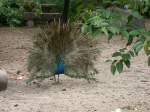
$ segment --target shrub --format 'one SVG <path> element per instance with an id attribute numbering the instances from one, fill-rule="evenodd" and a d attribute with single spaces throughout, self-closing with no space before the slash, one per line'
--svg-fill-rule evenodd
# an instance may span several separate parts
<path id="1" fill-rule="evenodd" d="M 42 12 L 41 8 L 39 3 L 32 0 L 31 1 L 23 0 L 0 0 L 0 24 L 5 25 L 13 26 L 17 26 L 24 25 L 24 13 L 25 11 L 30 12 L 34 12 L 38 14 Z"/>
<path id="2" fill-rule="evenodd" d="M 21 5 L 19 6 L 22 6 L 24 10 L 24 12 L 34 12 L 38 14 L 43 12 L 42 11 L 40 3 L 35 1 L 36 0 L 31 0 L 29 1 L 25 0 L 19 4 Z"/>
<path id="3" fill-rule="evenodd" d="M 102 0 L 102 3 L 104 7 L 108 7 L 114 5 L 119 6 L 117 7 L 130 9 L 136 11 L 137 11 L 142 15 L 146 16 L 150 16 L 150 10 L 149 12 L 150 8 L 150 1 L 148 0 Z"/>
<path id="4" fill-rule="evenodd" d="M 0 23 L 3 25 L 17 26 L 22 24 L 23 22 L 23 17 L 22 12 L 23 14 L 23 8 L 18 4 L 20 3 L 16 1 L 18 0 L 0 0 Z"/>
<path id="5" fill-rule="evenodd" d="M 113 57 L 111 68 L 111 72 L 114 74 L 118 71 L 119 73 L 123 72 L 123 68 L 126 66 L 128 68 L 130 68 L 131 63 L 131 59 L 136 56 L 138 56 L 139 52 L 143 49 L 144 49 L 145 53 L 148 58 L 147 63 L 148 61 L 148 66 L 150 66 L 150 42 L 149 38 L 146 37 L 150 36 L 150 31 L 145 31 L 144 29 L 140 29 L 140 28 L 136 30 L 134 30 L 127 32 L 128 36 L 128 43 L 126 48 L 121 49 L 118 51 L 114 53 L 113 53 L 112 57 Z M 132 40 L 136 40 L 135 42 Z M 130 46 L 130 48 L 127 47 Z"/>
<path id="6" fill-rule="evenodd" d="M 138 13 L 134 12 L 128 12 L 122 9 L 118 8 L 110 9 L 105 9 L 101 8 L 94 11 L 90 11 L 92 10 L 87 11 L 82 18 L 83 23 L 82 26 L 82 30 L 80 30 L 84 33 L 89 33 L 94 36 L 98 35 L 102 33 L 104 33 L 111 39 L 113 35 L 122 33 L 121 34 L 125 35 L 124 33 L 129 30 L 136 29 L 138 29 L 140 27 L 144 28 L 144 23 L 141 16 Z"/>
<path id="7" fill-rule="evenodd" d="M 109 41 L 113 36 L 119 34 L 127 40 L 127 47 L 123 48 L 116 52 L 112 55 L 113 58 L 111 68 L 112 73 L 115 74 L 117 70 L 120 74 L 123 70 L 124 65 L 129 68 L 130 66 L 130 62 L 133 57 L 138 55 L 139 52 L 143 49 L 144 49 L 145 53 L 148 57 L 148 65 L 150 65 L 150 41 L 147 37 L 150 35 L 150 31 L 146 31 L 144 26 L 144 22 L 141 22 L 141 16 L 136 12 L 131 13 L 126 13 L 119 9 L 115 10 L 102 9 L 98 9 L 98 10 L 92 12 L 92 11 L 87 12 L 83 18 L 82 32 L 85 33 L 89 33 L 94 36 L 101 35 L 99 34 L 103 33 L 107 36 L 108 36 Z M 131 49 L 128 49 L 128 46 L 131 46 Z M 138 40 L 136 42 L 132 41 L 134 40 Z M 117 12 L 120 11 L 122 12 Z"/>

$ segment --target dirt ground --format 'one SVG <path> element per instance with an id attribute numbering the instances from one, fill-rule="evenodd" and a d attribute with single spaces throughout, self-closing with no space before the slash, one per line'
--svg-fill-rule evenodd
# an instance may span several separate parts
<path id="1" fill-rule="evenodd" d="M 98 58 L 97 64 L 96 65 L 99 71 L 96 77 L 97 77 L 98 82 L 88 83 L 86 82 L 88 81 L 72 79 L 64 76 L 61 77 L 61 84 L 57 85 L 53 85 L 53 81 L 44 81 L 40 87 L 36 85 L 27 86 L 25 82 L 26 76 L 29 74 L 26 69 L 26 62 L 28 51 L 32 45 L 32 41 L 31 38 L 34 34 L 36 32 L 36 28 L 28 29 L 30 28 L 0 28 L 0 68 L 6 69 L 9 75 L 9 82 L 7 91 L 0 92 L 0 112 L 110 112 L 118 108 L 122 108 L 128 110 L 127 112 L 150 112 L 150 70 L 147 65 L 146 61 L 146 56 L 142 53 L 137 57 L 133 60 L 133 63 L 130 69 L 127 69 L 120 75 L 113 76 L 110 72 L 110 64 L 105 61 L 110 58 L 112 53 L 121 47 L 126 43 L 117 37 L 112 40 L 110 44 L 107 43 L 107 39 L 103 37 L 99 40 L 99 44 L 101 49 L 101 54 Z M 150 24 L 147 24 L 147 27 L 150 28 Z M 21 81 L 20 78 L 24 78 Z M 20 73 L 18 76 L 17 72 Z"/>

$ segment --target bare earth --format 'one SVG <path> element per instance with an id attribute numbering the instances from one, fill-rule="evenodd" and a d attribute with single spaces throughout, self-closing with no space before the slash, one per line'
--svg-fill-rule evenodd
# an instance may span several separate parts
<path id="1" fill-rule="evenodd" d="M 99 40 L 99 44 L 101 48 L 101 54 L 98 59 L 96 66 L 97 66 L 100 73 L 96 75 L 98 82 L 88 83 L 86 81 L 73 79 L 63 76 L 61 78 L 61 84 L 57 85 L 53 85 L 53 81 L 45 81 L 39 88 L 37 85 L 27 86 L 25 80 L 28 74 L 29 74 L 26 69 L 26 60 L 28 55 L 28 51 L 31 46 L 32 42 L 31 38 L 36 31 L 36 29 L 20 28 L 13 29 L 9 28 L 0 28 L 0 68 L 5 68 L 8 73 L 10 78 L 8 88 L 6 91 L 0 92 L 0 112 L 110 112 L 118 108 L 123 108 L 129 110 L 128 112 L 150 112 L 150 70 L 147 65 L 146 61 L 146 56 L 142 53 L 137 57 L 133 61 L 132 67 L 130 69 L 126 69 L 121 75 L 112 76 L 110 72 L 110 63 L 104 61 L 110 58 L 112 53 L 121 47 L 125 46 L 125 42 L 118 37 L 112 40 L 110 44 L 107 43 L 107 39 L 103 37 Z M 19 75 L 17 75 L 17 71 L 21 71 Z M 19 80 L 20 76 L 24 80 Z"/>

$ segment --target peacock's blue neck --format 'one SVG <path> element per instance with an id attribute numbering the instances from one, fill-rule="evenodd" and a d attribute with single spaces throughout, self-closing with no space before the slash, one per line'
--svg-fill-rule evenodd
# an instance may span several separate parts
<path id="1" fill-rule="evenodd" d="M 56 56 L 56 74 L 64 74 L 64 60 L 63 56 L 59 55 L 60 56 Z"/>

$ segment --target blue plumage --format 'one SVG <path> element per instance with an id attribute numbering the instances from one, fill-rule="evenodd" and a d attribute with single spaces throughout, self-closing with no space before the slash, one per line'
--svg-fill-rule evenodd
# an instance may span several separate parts
<path id="1" fill-rule="evenodd" d="M 56 74 L 64 74 L 64 59 L 60 56 L 58 56 L 57 59 L 56 63 L 57 65 L 56 70 Z"/>
<path id="2" fill-rule="evenodd" d="M 64 74 L 64 63 L 59 63 L 58 65 L 57 63 L 56 74 Z"/>

